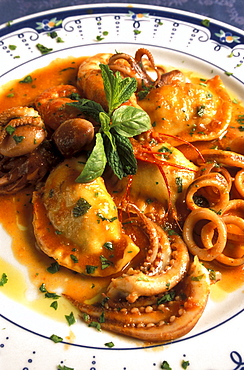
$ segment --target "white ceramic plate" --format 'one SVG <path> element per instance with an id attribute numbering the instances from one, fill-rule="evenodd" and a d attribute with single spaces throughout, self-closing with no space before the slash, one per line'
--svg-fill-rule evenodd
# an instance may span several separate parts
<path id="1" fill-rule="evenodd" d="M 13 22 L 10 26 L 3 25 L 0 29 L 0 85 L 26 75 L 38 68 L 44 66 L 57 57 L 89 55 L 104 51 L 108 52 L 123 51 L 133 54 L 138 47 L 146 47 L 152 52 L 157 62 L 181 68 L 191 69 L 208 77 L 219 74 L 228 88 L 234 92 L 236 96 L 243 99 L 244 95 L 244 32 L 213 20 L 206 24 L 203 17 L 194 14 L 159 7 L 119 4 L 110 4 L 106 6 L 98 5 L 64 8 L 50 11 L 23 18 Z M 49 318 L 4 295 L 4 287 L 0 288 L 0 368 L 4 370 L 54 370 L 59 366 L 79 370 L 159 370 L 163 361 L 167 361 L 172 370 L 182 369 L 182 361 L 190 361 L 189 370 L 240 370 L 244 368 L 243 331 L 244 327 L 243 300 L 243 288 L 228 295 L 220 302 L 216 303 L 210 299 L 204 314 L 194 329 L 185 337 L 165 345 L 146 346 L 140 342 L 104 332 L 99 332 L 78 321 L 70 328 L 67 323 Z M 11 252 L 11 238 L 0 228 L 0 257 L 20 270 L 22 275 L 26 275 L 25 268 L 17 263 Z M 53 333 L 63 338 L 72 337 L 72 343 L 68 340 L 56 344 L 49 339 Z M 49 53 L 43 56 L 35 45 L 39 43 L 53 50 Z M 55 30 L 64 43 L 58 43 L 46 34 Z M 111 341 L 116 345 L 112 348 L 107 348 L 104 344 Z M 17 45 L 15 50 L 10 50 L 9 45 Z M 31 294 L 30 282 L 27 294 Z M 0 265 L 0 276 L 4 272 Z"/>

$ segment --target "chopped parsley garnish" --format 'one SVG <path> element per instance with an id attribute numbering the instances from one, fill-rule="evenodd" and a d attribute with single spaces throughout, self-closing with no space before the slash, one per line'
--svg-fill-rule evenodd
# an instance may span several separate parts
<path id="1" fill-rule="evenodd" d="M 58 262 L 53 262 L 47 269 L 47 271 L 52 274 L 53 274 L 59 271 L 60 269 L 60 264 L 59 266 Z"/>
<path id="2" fill-rule="evenodd" d="M 98 322 L 92 321 L 87 325 L 90 327 L 96 328 L 98 331 L 101 331 L 101 324 Z"/>
<path id="3" fill-rule="evenodd" d="M 187 368 L 190 364 L 190 362 L 188 361 L 183 360 L 181 364 L 181 366 L 183 369 L 187 369 Z"/>
<path id="4" fill-rule="evenodd" d="M 93 274 L 97 268 L 99 266 L 87 265 L 86 266 L 86 273 L 89 274 Z"/>
<path id="5" fill-rule="evenodd" d="M 44 283 L 42 283 L 39 289 L 41 292 L 47 292 L 46 288 Z"/>
<path id="6" fill-rule="evenodd" d="M 14 50 L 18 47 L 15 45 L 9 45 L 9 49 L 12 50 Z"/>
<path id="7" fill-rule="evenodd" d="M 50 336 L 50 338 L 54 343 L 58 343 L 63 341 L 63 338 L 60 337 L 54 334 Z"/>
<path id="8" fill-rule="evenodd" d="M 104 311 L 103 311 L 99 318 L 99 322 L 102 323 L 106 322 L 105 321 L 105 315 Z"/>
<path id="9" fill-rule="evenodd" d="M 46 292 L 45 294 L 45 298 L 57 299 L 60 298 L 60 295 L 55 294 L 57 293 Z"/>
<path id="10" fill-rule="evenodd" d="M 168 158 L 171 153 L 172 155 L 172 150 L 165 146 L 162 146 L 159 150 L 158 148 L 158 152 L 163 153 L 163 154 L 165 158 Z"/>
<path id="11" fill-rule="evenodd" d="M 114 343 L 112 342 L 108 342 L 104 344 L 105 346 L 110 348 L 114 347 Z"/>
<path id="12" fill-rule="evenodd" d="M 45 298 L 48 298 L 57 299 L 61 296 L 56 294 L 57 293 L 52 293 L 48 292 L 44 283 L 43 282 L 39 288 L 39 290 L 43 293 L 45 293 Z"/>
<path id="13" fill-rule="evenodd" d="M 48 33 L 48 37 L 49 36 L 53 39 L 57 37 L 58 35 L 56 31 L 51 31 L 53 32 Z"/>
<path id="14" fill-rule="evenodd" d="M 157 300 L 157 303 L 158 305 L 166 303 L 174 300 L 176 294 L 174 290 L 170 290 L 172 291 L 169 291 L 166 293 L 161 297 Z"/>
<path id="15" fill-rule="evenodd" d="M 107 242 L 105 243 L 104 243 L 103 247 L 109 250 L 113 250 L 113 246 L 112 242 Z"/>
<path id="16" fill-rule="evenodd" d="M 172 370 L 172 368 L 170 367 L 168 362 L 167 361 L 163 361 L 160 368 L 164 370 Z"/>
<path id="17" fill-rule="evenodd" d="M 8 125 L 5 127 L 5 131 L 10 135 L 11 135 L 15 132 L 16 128 L 10 125 Z"/>
<path id="18" fill-rule="evenodd" d="M 19 81 L 19 83 L 32 83 L 33 81 L 32 77 L 30 76 L 32 75 L 29 75 L 24 78 L 24 79 Z"/>
<path id="19" fill-rule="evenodd" d="M 13 138 L 17 144 L 21 143 L 25 138 L 26 137 L 22 136 L 13 135 Z"/>
<path id="20" fill-rule="evenodd" d="M 71 254 L 70 257 L 74 263 L 78 263 L 79 261 L 77 257 L 73 254 Z"/>
<path id="21" fill-rule="evenodd" d="M 201 24 L 206 27 L 209 27 L 210 25 L 210 21 L 211 20 L 205 19 L 201 21 Z"/>
<path id="22" fill-rule="evenodd" d="M 108 260 L 107 258 L 102 255 L 100 257 L 101 265 L 101 269 L 103 270 L 107 268 L 112 265 L 113 265 L 113 262 Z"/>
<path id="23" fill-rule="evenodd" d="M 55 309 L 56 311 L 58 307 L 58 302 L 57 301 L 53 301 L 50 306 L 51 307 Z"/>
<path id="24" fill-rule="evenodd" d="M 43 55 L 48 53 L 52 51 L 53 50 L 52 48 L 48 48 L 43 45 L 39 43 L 36 45 L 37 48 Z"/>
<path id="25" fill-rule="evenodd" d="M 70 314 L 71 315 L 65 315 L 65 317 L 67 321 L 69 326 L 73 325 L 76 321 L 74 315 L 72 311 Z"/>
<path id="26" fill-rule="evenodd" d="M 175 182 L 177 186 L 177 192 L 180 193 L 183 191 L 183 185 L 182 178 L 180 177 L 176 177 L 175 180 Z"/>
<path id="27" fill-rule="evenodd" d="M 82 216 L 87 213 L 87 212 L 91 207 L 91 206 L 84 198 L 80 198 L 77 202 L 72 211 L 72 213 L 74 217 L 78 217 Z"/>
<path id="28" fill-rule="evenodd" d="M 104 36 L 103 38 L 101 35 L 97 35 L 99 36 L 96 36 L 96 41 L 100 41 L 104 40 Z"/>
<path id="29" fill-rule="evenodd" d="M 74 370 L 74 368 L 71 368 L 64 365 L 58 365 L 58 368 L 56 369 L 61 370 Z"/>
<path id="30" fill-rule="evenodd" d="M 109 218 L 104 217 L 101 213 L 97 213 L 97 215 L 99 218 L 100 219 L 103 221 L 107 221 L 112 223 L 114 221 L 117 219 L 117 216 L 116 216 Z"/>
<path id="31" fill-rule="evenodd" d="M 8 278 L 6 273 L 2 273 L 2 275 L 0 281 L 0 286 L 3 286 L 7 283 L 8 279 Z"/>

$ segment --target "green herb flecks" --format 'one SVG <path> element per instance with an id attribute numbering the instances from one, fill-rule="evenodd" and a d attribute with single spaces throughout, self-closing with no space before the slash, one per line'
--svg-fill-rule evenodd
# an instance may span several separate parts
<path id="1" fill-rule="evenodd" d="M 37 48 L 41 53 L 42 54 L 44 55 L 47 54 L 53 50 L 52 48 L 49 48 L 39 43 L 36 45 Z"/>
<path id="2" fill-rule="evenodd" d="M 91 321 L 88 325 L 89 327 L 93 327 L 94 328 L 98 330 L 96 331 L 101 331 L 101 324 L 99 322 Z"/>
<path id="3" fill-rule="evenodd" d="M 8 45 L 9 49 L 13 51 L 14 50 L 16 50 L 17 46 L 15 45 L 9 45 L 9 47 Z"/>
<path id="4" fill-rule="evenodd" d="M 65 317 L 67 321 L 69 326 L 73 325 L 76 321 L 75 317 L 74 316 L 73 312 L 71 312 L 70 315 L 65 315 Z"/>
<path id="5" fill-rule="evenodd" d="M 52 274 L 53 274 L 59 271 L 60 269 L 60 264 L 59 266 L 58 262 L 53 262 L 47 269 L 47 271 Z"/>
<path id="6" fill-rule="evenodd" d="M 211 20 L 205 19 L 201 21 L 201 24 L 206 27 L 209 27 L 210 25 L 210 21 Z"/>
<path id="7" fill-rule="evenodd" d="M 84 198 L 80 198 L 76 203 L 76 204 L 73 208 L 72 213 L 75 218 L 82 216 L 87 213 L 91 206 Z"/>
<path id="8" fill-rule="evenodd" d="M 11 135 L 15 132 L 16 128 L 10 125 L 8 125 L 5 127 L 5 131 L 10 135 Z"/>
<path id="9" fill-rule="evenodd" d="M 44 283 L 43 282 L 39 288 L 39 290 L 43 293 L 45 293 L 45 298 L 49 298 L 53 299 L 57 300 L 56 299 L 60 298 L 60 295 L 58 295 L 55 293 L 48 292 Z"/>
<path id="10" fill-rule="evenodd" d="M 99 266 L 87 265 L 86 266 L 86 273 L 89 274 L 94 274 L 96 270 L 98 267 Z"/>
<path id="11" fill-rule="evenodd" d="M 74 368 L 71 368 L 64 365 L 58 365 L 57 369 L 60 370 L 74 370 Z"/>
<path id="12" fill-rule="evenodd" d="M 176 186 L 177 184 L 177 191 L 178 193 L 182 193 L 183 189 L 183 182 L 181 177 L 176 177 L 175 180 Z"/>
<path id="13" fill-rule="evenodd" d="M 63 338 L 60 337 L 54 334 L 50 336 L 50 338 L 54 343 L 58 343 L 63 341 Z"/>
<path id="14" fill-rule="evenodd" d="M 50 308 L 51 307 L 55 310 L 57 310 L 58 306 L 58 302 L 56 300 L 54 301 L 50 304 Z"/>
<path id="15" fill-rule="evenodd" d="M 160 368 L 164 370 L 172 370 L 172 369 L 167 361 L 163 361 Z"/>
<path id="16" fill-rule="evenodd" d="M 2 273 L 2 275 L 0 281 L 0 286 L 4 286 L 8 281 L 8 278 L 6 273 Z"/>
<path id="17" fill-rule="evenodd" d="M 72 94 L 71 99 L 77 100 L 67 104 L 74 106 L 84 113 L 93 117 L 101 126 L 99 131 L 96 135 L 96 143 L 87 161 L 81 174 L 77 177 L 76 182 L 83 183 L 89 182 L 102 175 L 105 169 L 107 163 L 119 179 L 121 179 L 126 176 L 135 174 L 137 170 L 137 164 L 129 138 L 151 129 L 150 118 L 146 112 L 133 106 L 121 105 L 127 101 L 136 90 L 137 86 L 136 79 L 127 77 L 123 79 L 118 71 L 114 74 L 107 65 L 100 64 L 106 98 L 108 103 L 108 112 L 104 111 L 100 104 L 86 99 L 82 99 L 76 94 Z"/>
<path id="18" fill-rule="evenodd" d="M 113 262 L 109 260 L 105 257 L 102 255 L 100 257 L 101 265 L 101 269 L 103 270 L 107 268 L 112 265 L 113 265 Z"/>
<path id="19" fill-rule="evenodd" d="M 190 364 L 190 362 L 188 361 L 182 360 L 181 366 L 183 369 L 187 369 L 187 368 Z"/>
<path id="20" fill-rule="evenodd" d="M 13 139 L 15 140 L 16 144 L 20 144 L 25 138 L 24 136 L 13 135 Z"/>
<path id="21" fill-rule="evenodd" d="M 32 77 L 30 76 L 32 75 L 29 75 L 24 78 L 24 79 L 19 81 L 19 83 L 32 83 L 33 81 Z"/>
<path id="22" fill-rule="evenodd" d="M 174 290 L 170 290 L 157 300 L 157 303 L 158 305 L 166 303 L 174 300 L 176 294 Z"/>

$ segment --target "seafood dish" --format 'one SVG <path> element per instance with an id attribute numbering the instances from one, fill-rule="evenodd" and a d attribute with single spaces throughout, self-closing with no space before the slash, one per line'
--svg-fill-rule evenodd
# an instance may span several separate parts
<path id="1" fill-rule="evenodd" d="M 98 54 L 54 61 L 49 65 L 7 85 L 0 97 L 0 198 L 8 207 L 18 201 L 22 209 L 28 207 L 28 220 L 31 224 L 28 246 L 23 253 L 16 253 L 17 258 L 29 253 L 24 263 L 28 266 L 31 280 L 36 287 L 54 293 L 57 287 L 62 287 L 62 295 L 79 310 L 81 319 L 86 325 L 152 343 L 164 343 L 184 336 L 197 324 L 204 312 L 212 286 L 220 284 L 225 274 L 233 274 L 238 288 L 243 281 L 244 247 L 244 105 L 229 93 L 219 75 L 207 78 L 186 70 L 156 64 L 152 52 L 140 47 L 133 55 L 122 52 Z M 47 274 L 47 267 L 51 258 L 55 273 Z M 39 265 L 30 262 L 30 258 L 37 258 Z"/>

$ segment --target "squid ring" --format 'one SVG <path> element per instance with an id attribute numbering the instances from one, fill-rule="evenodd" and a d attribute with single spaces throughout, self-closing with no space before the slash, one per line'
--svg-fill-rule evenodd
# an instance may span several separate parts
<path id="1" fill-rule="evenodd" d="M 188 216 L 184 224 L 183 231 L 183 238 L 188 247 L 189 251 L 194 255 L 196 255 L 202 260 L 207 261 L 211 261 L 221 254 L 224 249 L 226 245 L 227 237 L 227 231 L 226 226 L 222 218 L 218 216 L 215 212 L 205 208 L 193 210 Z M 210 220 L 214 224 L 217 231 L 217 235 L 215 243 L 214 243 L 208 239 L 209 244 L 207 249 L 206 246 L 206 240 L 204 244 L 205 248 L 198 246 L 194 239 L 194 229 L 197 223 L 203 220 Z M 204 228 L 201 235 L 201 237 L 205 236 Z"/>
<path id="2" fill-rule="evenodd" d="M 217 212 L 223 210 L 228 205 L 229 199 L 228 184 L 224 176 L 219 173 L 210 173 L 200 177 L 193 181 L 188 190 L 186 197 L 186 203 L 188 208 L 192 210 L 202 208 L 194 201 L 194 197 L 199 190 L 203 191 L 204 197 L 208 200 L 210 208 Z M 212 197 L 211 191 L 207 191 L 210 189 L 214 192 L 214 197 Z M 216 196 L 218 197 L 218 201 L 216 203 Z"/>

